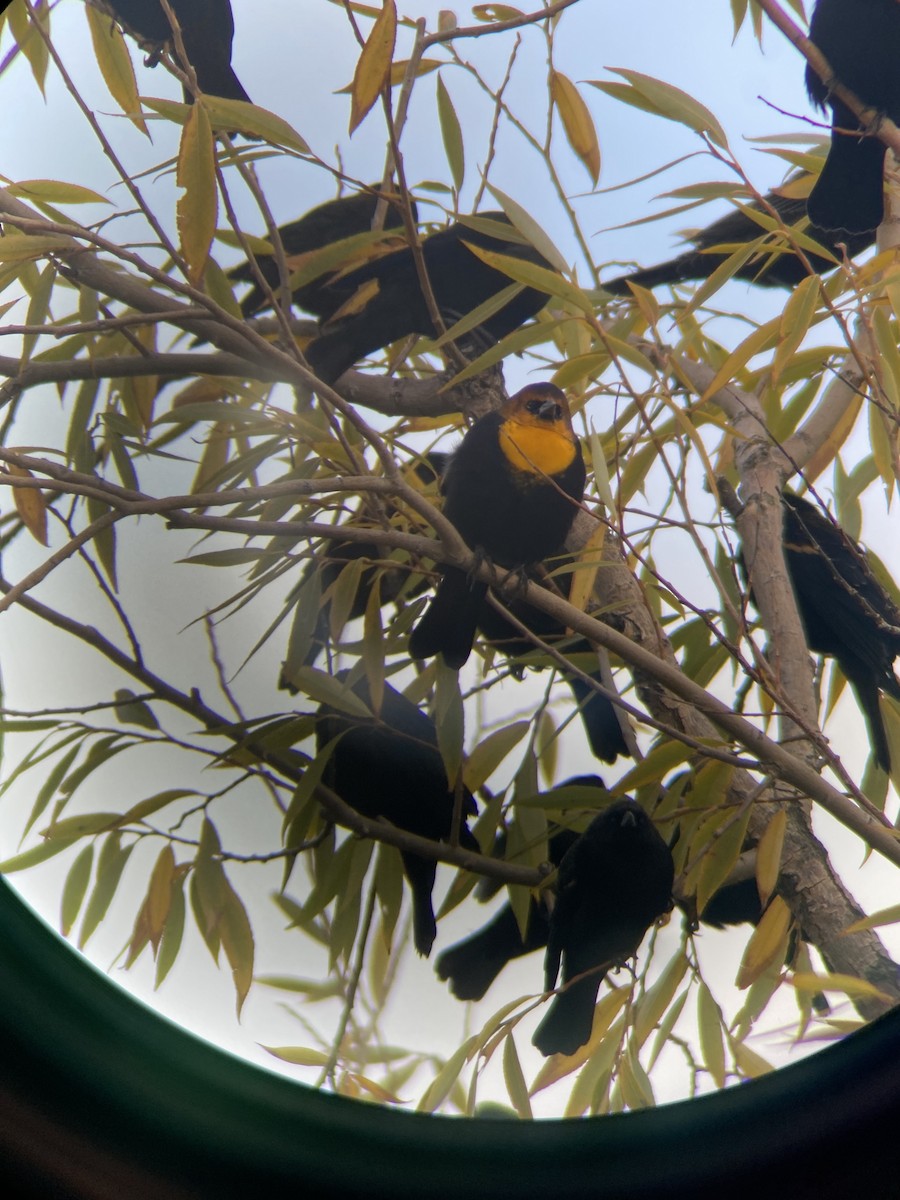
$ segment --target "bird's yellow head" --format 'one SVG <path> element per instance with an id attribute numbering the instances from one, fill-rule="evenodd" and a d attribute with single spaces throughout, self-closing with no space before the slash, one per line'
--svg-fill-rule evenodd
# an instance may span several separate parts
<path id="1" fill-rule="evenodd" d="M 549 383 L 540 383 L 527 386 L 509 399 L 500 411 L 503 419 L 499 432 L 500 446 L 505 456 L 516 470 L 540 476 L 555 476 L 566 470 L 579 452 L 567 399 L 560 389 Z"/>

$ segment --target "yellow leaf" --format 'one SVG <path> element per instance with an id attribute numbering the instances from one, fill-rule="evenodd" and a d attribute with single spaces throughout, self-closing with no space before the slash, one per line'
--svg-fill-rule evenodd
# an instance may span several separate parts
<path id="1" fill-rule="evenodd" d="M 580 610 L 585 611 L 588 601 L 592 595 L 597 574 L 602 562 L 602 554 L 606 536 L 606 526 L 599 523 L 579 553 L 579 564 L 573 575 L 569 596 L 569 602 Z M 602 453 L 594 456 L 602 458 Z"/>
<path id="2" fill-rule="evenodd" d="M 13 496 L 16 509 L 25 526 L 36 540 L 45 547 L 48 543 L 47 518 L 47 506 L 42 492 L 38 489 L 28 489 L 20 487 L 13 487 Z M 6 468 L 9 474 L 18 478 L 36 478 L 29 470 L 9 463 Z"/>
<path id="3" fill-rule="evenodd" d="M 49 53 L 46 42 L 36 31 L 35 24 L 42 25 L 45 33 L 49 34 L 49 24 L 50 4 L 45 4 L 33 9 L 30 14 L 23 4 L 12 4 L 8 10 L 9 25 L 16 42 L 30 65 L 36 82 L 43 95 L 47 68 L 49 60 Z"/>
<path id="4" fill-rule="evenodd" d="M 400 1098 L 377 1083 L 367 1077 L 351 1071 L 347 1077 L 357 1084 L 359 1088 L 368 1092 L 381 1103 L 392 1104 L 399 1104 L 403 1102 Z"/>
<path id="5" fill-rule="evenodd" d="M 193 106 L 183 129 L 178 158 L 176 182 L 184 191 L 177 204 L 177 223 L 182 253 L 187 262 L 190 281 L 196 286 L 201 281 L 216 227 L 218 204 L 218 195 L 215 168 L 215 146 L 211 125 L 203 104 L 198 103 Z"/>
<path id="6" fill-rule="evenodd" d="M 382 9 L 374 24 L 361 53 L 354 76 L 351 92 L 351 112 L 349 130 L 351 135 L 370 110 L 383 90 L 390 82 L 390 73 L 395 43 L 397 18 L 394 0 L 383 0 Z"/>
<path id="7" fill-rule="evenodd" d="M 756 877 L 761 904 L 765 906 L 774 891 L 778 881 L 787 816 L 786 811 L 781 810 L 771 819 L 757 846 Z"/>
<path id="8" fill-rule="evenodd" d="M 711 111 L 687 93 L 672 85 L 637 71 L 611 68 L 615 74 L 621 75 L 642 98 L 661 116 L 684 125 L 698 133 L 708 135 L 711 140 L 722 148 L 727 149 L 727 139 L 723 129 Z M 596 86 L 603 87 L 600 83 L 591 82 Z"/>
<path id="9" fill-rule="evenodd" d="M 90 5 L 85 6 L 95 56 L 105 83 L 111 95 L 121 109 L 146 136 L 150 135 L 141 112 L 141 105 L 132 61 L 119 27 L 108 16 Z"/>
<path id="10" fill-rule="evenodd" d="M 328 1063 L 329 1055 L 321 1051 L 292 1046 L 270 1046 L 261 1044 L 262 1048 L 275 1057 L 283 1061 L 300 1066 L 322 1066 Z"/>
<path id="11" fill-rule="evenodd" d="M 863 393 L 858 389 L 851 392 L 850 392 L 827 437 L 806 465 L 804 476 L 810 483 L 815 481 L 833 461 L 843 446 L 858 417 L 865 399 Z"/>
<path id="12" fill-rule="evenodd" d="M 657 1026 L 672 1000 L 690 964 L 683 952 L 679 950 L 670 961 L 657 981 L 646 991 L 637 1004 L 634 1020 L 634 1039 L 639 1050 Z"/>
<path id="13" fill-rule="evenodd" d="M 810 972 L 794 973 L 789 982 L 799 991 L 815 994 L 825 991 L 838 991 L 850 996 L 877 998 L 888 1003 L 893 1003 L 893 999 L 866 980 L 849 975 L 838 973 L 828 973 L 818 974 Z"/>
<path id="14" fill-rule="evenodd" d="M 503 1056 L 503 1072 L 509 1098 L 519 1116 L 523 1119 L 532 1119 L 532 1112 L 527 1087 L 513 1037 L 510 1032 L 505 1038 Z"/>
<path id="15" fill-rule="evenodd" d="M 746 829 L 749 818 L 749 811 L 734 821 L 732 812 L 725 810 L 724 818 L 720 815 L 714 817 L 714 827 L 708 831 L 707 850 L 702 856 L 697 877 L 696 894 L 697 911 L 702 912 L 710 898 L 724 883 L 733 869 L 741 853 Z M 702 832 L 706 841 L 707 829 Z M 697 842 L 701 836 L 698 830 Z"/>
<path id="16" fill-rule="evenodd" d="M 863 931 L 883 925 L 900 922 L 900 905 L 895 905 L 876 912 L 849 925 L 842 933 L 846 935 Z"/>
<path id="17" fill-rule="evenodd" d="M 756 355 L 768 349 L 777 339 L 780 326 L 780 319 L 774 319 L 759 327 L 735 348 L 718 371 L 700 399 L 704 403 L 723 386 L 732 380 L 741 369 Z"/>
<path id="18" fill-rule="evenodd" d="M 507 727 L 496 730 L 479 742 L 465 764 L 463 777 L 465 784 L 473 793 L 480 789 L 487 780 L 523 738 L 530 728 L 530 722 L 522 720 Z"/>
<path id="19" fill-rule="evenodd" d="M 785 367 L 806 336 L 815 316 L 820 294 L 820 279 L 815 275 L 806 278 L 796 287 L 787 302 L 780 321 L 779 340 L 772 366 L 772 377 L 773 383 L 777 381 Z"/>
<path id="20" fill-rule="evenodd" d="M 741 1074 L 748 1078 L 757 1078 L 774 1070 L 773 1065 L 743 1043 L 734 1039 L 729 1039 L 730 1048 L 732 1052 L 735 1063 Z"/>
<path id="21" fill-rule="evenodd" d="M 445 1063 L 423 1095 L 415 1111 L 431 1113 L 437 1109 L 450 1092 L 466 1062 L 475 1050 L 479 1040 L 476 1035 L 467 1039 Z"/>
<path id="22" fill-rule="evenodd" d="M 700 1045 L 704 1063 L 717 1087 L 723 1088 L 725 1083 L 725 1059 L 722 1026 L 722 1015 L 716 1002 L 705 983 L 700 982 L 698 996 L 698 1018 Z"/>
<path id="23" fill-rule="evenodd" d="M 531 1096 L 577 1070 L 594 1055 L 603 1042 L 614 1020 L 626 1003 L 630 995 L 630 989 L 626 987 L 613 989 L 602 998 L 595 1008 L 591 1036 L 589 1040 L 572 1055 L 554 1054 L 547 1059 L 539 1071 L 531 1088 Z M 616 1040 L 617 1045 L 619 1029 L 617 1025 Z"/>
<path id="24" fill-rule="evenodd" d="M 791 912 L 781 897 L 775 896 L 747 943 L 737 977 L 736 986 L 743 990 L 750 986 L 772 964 L 785 953 L 788 933 L 791 922 Z"/>
<path id="25" fill-rule="evenodd" d="M 550 81 L 551 96 L 561 120 L 568 140 L 573 150 L 586 167 L 595 186 L 599 178 L 601 162 L 600 149 L 593 120 L 586 104 L 574 83 L 562 73 L 553 70 Z"/>

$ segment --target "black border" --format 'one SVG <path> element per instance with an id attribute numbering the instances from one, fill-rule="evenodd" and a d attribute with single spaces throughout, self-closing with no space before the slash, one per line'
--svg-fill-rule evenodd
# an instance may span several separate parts
<path id="1" fill-rule="evenodd" d="M 579 1121 L 464 1120 L 398 1112 L 315 1092 L 224 1053 L 168 1022 L 114 986 L 40 921 L 5 883 L 0 880 L 0 1181 L 25 1196 L 132 1200 L 281 1195 L 396 1200 L 411 1197 L 499 1200 L 534 1196 L 634 1200 L 658 1196 L 722 1197 L 729 1191 L 783 1197 L 900 1196 L 897 1142 L 900 1113 L 900 1010 L 797 1065 L 719 1094 L 638 1113 Z"/>

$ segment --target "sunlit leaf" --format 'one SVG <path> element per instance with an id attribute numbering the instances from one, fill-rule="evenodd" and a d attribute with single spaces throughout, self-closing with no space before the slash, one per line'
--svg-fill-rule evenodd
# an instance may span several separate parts
<path id="1" fill-rule="evenodd" d="M 360 55 L 352 83 L 349 131 L 351 135 L 370 110 L 383 90 L 390 82 L 390 71 L 396 36 L 397 15 L 394 0 L 383 0 L 381 12 L 375 21 Z"/>
<path id="2" fill-rule="evenodd" d="M 149 138 L 149 132 L 141 112 L 141 105 L 133 65 L 121 31 L 118 26 L 109 16 L 88 4 L 85 8 L 95 57 L 109 92 L 122 111 L 132 119 L 137 128 Z"/>
<path id="3" fill-rule="evenodd" d="M 782 851 L 787 822 L 787 811 L 779 810 L 770 821 L 757 846 L 756 863 L 756 880 L 762 906 L 766 906 L 777 885 L 780 870 Z"/>
<path id="4" fill-rule="evenodd" d="M 558 113 L 570 145 L 587 170 L 594 184 L 598 182 L 601 162 L 599 144 L 593 120 L 586 104 L 574 83 L 563 73 L 553 70 L 550 79 L 551 96 Z"/>
<path id="5" fill-rule="evenodd" d="M 48 543 L 47 516 L 47 505 L 41 490 L 35 488 L 13 487 L 13 497 L 16 509 L 24 524 L 36 541 L 45 547 Z M 16 478 L 36 478 L 30 470 L 7 462 L 5 466 L 6 472 Z"/>
<path id="6" fill-rule="evenodd" d="M 743 989 L 749 986 L 765 972 L 767 968 L 784 957 L 791 920 L 791 911 L 780 896 L 775 895 L 747 943 L 737 977 L 736 984 L 738 988 Z"/>
<path id="7" fill-rule="evenodd" d="M 177 221 L 181 250 L 187 263 L 190 281 L 197 285 L 202 278 L 215 232 L 218 210 L 218 189 L 215 171 L 215 145 L 211 126 L 204 105 L 194 104 L 183 129 L 179 151 L 176 183 L 184 190 L 177 203 Z"/>

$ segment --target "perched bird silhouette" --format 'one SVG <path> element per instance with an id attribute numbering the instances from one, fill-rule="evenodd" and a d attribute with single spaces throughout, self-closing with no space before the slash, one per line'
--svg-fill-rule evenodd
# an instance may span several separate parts
<path id="1" fill-rule="evenodd" d="M 550 917 L 545 898 L 531 899 L 524 938 L 511 905 L 507 903 L 479 930 L 440 953 L 435 962 L 435 970 L 440 979 L 449 981 L 451 993 L 461 1000 L 477 1000 L 483 997 L 502 969 L 512 960 L 546 947 L 549 935 Z M 549 860 L 557 868 L 565 854 L 580 836 L 575 832 L 565 828 L 556 830 L 548 839 Z M 605 786 L 599 777 L 590 775 L 571 778 L 563 782 L 560 787 L 588 787 L 602 790 Z M 495 842 L 493 853 L 496 858 L 505 854 L 505 834 L 501 834 Z M 478 887 L 475 892 L 481 900 L 490 899 L 495 889 Z"/>
<path id="2" fill-rule="evenodd" d="M 603 288 L 614 295 L 629 295 L 628 282 L 648 289 L 665 284 L 707 279 L 738 247 L 766 237 L 766 243 L 736 270 L 735 276 L 761 286 L 793 288 L 809 275 L 806 266 L 786 242 L 774 242 L 766 229 L 739 207 L 690 237 L 694 247 L 672 259 L 652 267 L 634 271 L 603 283 Z M 837 243 L 845 243 L 850 257 L 860 254 L 874 243 L 874 231 L 837 235 L 806 221 L 806 199 L 786 197 L 773 190 L 764 197 L 765 203 L 776 211 L 785 226 L 797 226 L 799 231 L 819 244 L 840 261 L 843 254 Z M 835 268 L 835 261 L 805 250 L 806 257 L 815 272 L 824 275 Z M 768 214 L 766 206 L 754 200 L 746 207 Z M 710 252 L 720 246 L 729 247 L 719 252 Z"/>
<path id="3" fill-rule="evenodd" d="M 813 504 L 787 491 L 783 491 L 784 515 L 783 531 L 785 559 L 809 650 L 834 658 L 851 687 L 865 716 L 875 760 L 884 771 L 890 771 L 891 761 L 887 737 L 879 705 L 880 690 L 900 700 L 900 683 L 894 674 L 893 663 L 900 650 L 900 611 L 875 575 L 863 549 Z M 741 557 L 741 565 L 746 577 L 746 568 Z"/>
<path id="4" fill-rule="evenodd" d="M 811 19 L 809 36 L 828 62 L 837 80 L 851 90 L 862 102 L 897 122 L 900 118 L 900 7 L 895 0 L 817 0 Z M 824 167 L 807 203 L 810 221 L 824 229 L 862 232 L 876 229 L 884 217 L 883 176 L 885 145 L 875 137 L 865 135 L 857 117 L 833 95 L 810 66 L 806 68 L 806 85 L 811 99 L 822 109 L 829 104 L 832 114 L 831 144 Z"/>
<path id="5" fill-rule="evenodd" d="M 359 619 L 366 612 L 372 587 L 378 582 L 382 606 L 393 602 L 407 586 L 406 596 L 412 598 L 428 587 L 425 579 L 408 587 L 409 571 L 399 564 L 389 565 L 387 549 L 373 542 L 349 540 L 342 541 L 335 537 L 308 563 L 295 590 L 288 599 L 291 604 L 306 584 L 318 571 L 321 598 L 314 625 L 308 637 L 305 653 L 293 659 L 289 656 L 282 665 L 279 687 L 295 694 L 297 690 L 290 681 L 293 669 L 302 665 L 312 665 L 330 644 L 332 593 L 342 573 L 350 563 L 359 561 L 364 563 L 359 575 L 356 592 L 347 614 L 347 620 Z M 439 479 L 448 456 L 440 451 L 429 451 L 415 463 L 413 469 L 423 484 L 427 485 Z M 362 512 L 339 527 L 378 526 L 373 515 Z M 309 630 L 308 613 L 298 610 L 294 620 L 303 630 Z M 388 501 L 382 514 L 388 520 L 396 510 Z M 296 640 L 292 631 L 290 645 Z"/>
<path id="6" fill-rule="evenodd" d="M 323 781 L 351 807 L 367 818 L 383 817 L 399 828 L 436 841 L 449 841 L 455 801 L 438 747 L 436 729 L 429 717 L 389 684 L 385 683 L 380 713 L 369 718 L 353 715 L 323 704 L 316 713 L 316 741 L 320 753 L 334 738 L 339 737 L 324 770 Z M 431 899 L 436 873 L 436 860 L 402 850 L 402 858 L 412 897 L 414 946 L 420 955 L 428 957 L 437 932 Z M 459 843 L 477 852 L 479 847 L 465 820 L 477 811 L 473 796 L 464 788 Z M 347 670 L 336 674 L 370 710 L 372 706 L 370 688 L 364 675 L 353 683 Z"/>
<path id="7" fill-rule="evenodd" d="M 784 542 L 787 564 L 810 651 L 834 657 L 853 690 L 865 716 L 876 761 L 885 771 L 890 771 L 891 762 L 886 733 L 879 705 L 880 690 L 900 700 L 900 685 L 892 666 L 900 650 L 900 611 L 876 577 L 862 548 L 813 504 L 785 490 Z"/>
<path id="8" fill-rule="evenodd" d="M 307 361 L 321 380 L 331 384 L 363 357 L 414 333 L 434 339 L 438 333 L 431 319 L 419 279 L 412 250 L 408 247 L 381 257 L 343 275 L 321 293 L 322 333 L 306 348 Z M 463 347 L 473 354 L 472 345 L 497 342 L 538 313 L 548 300 L 545 293 L 529 287 L 516 288 L 508 276 L 486 264 L 470 249 L 470 245 L 545 267 L 551 266 L 533 246 L 522 239 L 502 212 L 485 212 L 456 223 L 423 239 L 422 254 L 437 308 L 448 326 L 510 288 L 510 297 L 468 334 Z"/>
<path id="9" fill-rule="evenodd" d="M 317 206 L 295 221 L 279 226 L 279 233 L 289 269 L 298 272 L 314 253 L 340 241 L 370 232 L 380 197 L 380 184 L 375 183 L 367 189 L 334 199 Z M 331 267 L 315 278 L 292 289 L 293 302 L 300 308 L 317 316 L 332 310 L 335 299 L 324 290 L 335 277 L 335 269 Z M 362 253 L 366 258 L 397 248 L 396 231 L 403 227 L 403 217 L 397 193 L 385 193 L 387 204 L 383 229 L 395 231 L 393 235 L 374 236 L 356 251 L 355 259 Z M 253 317 L 271 306 L 271 300 L 257 281 L 250 262 L 246 260 L 228 272 L 230 279 L 251 283 L 250 289 L 241 301 L 241 309 L 245 317 Z M 261 253 L 255 255 L 258 270 L 273 291 L 279 286 L 279 271 L 274 255 Z M 412 214 L 417 218 L 417 206 L 412 202 Z"/>
<path id="10" fill-rule="evenodd" d="M 246 101 L 250 99 L 231 67 L 234 24 L 230 0 L 170 0 L 170 5 L 181 29 L 183 44 L 189 61 L 195 72 L 200 90 L 211 95 Z M 147 65 L 154 65 L 159 52 L 167 44 L 175 54 L 172 27 L 159 0 L 89 0 L 94 7 L 110 16 L 150 54 Z M 185 87 L 184 96 L 186 102 L 192 102 L 193 97 Z"/>
<path id="11" fill-rule="evenodd" d="M 542 1054 L 572 1054 L 590 1038 L 596 997 L 603 974 L 634 956 L 649 927 L 672 907 L 674 868 L 671 851 L 644 810 L 631 799 L 616 802 L 593 819 L 590 825 L 564 856 L 559 866 L 556 901 L 551 916 L 545 964 L 545 991 L 554 990 L 562 966 L 562 990 L 555 995 L 532 1040 Z"/>
<path id="12" fill-rule="evenodd" d="M 574 433 L 567 400 L 561 390 L 549 383 L 528 385 L 497 410 L 486 414 L 473 425 L 451 458 L 443 477 L 444 513 L 469 546 L 503 567 L 518 567 L 539 562 L 561 548 L 582 499 L 586 475 L 581 449 Z M 430 605 L 410 636 L 409 648 L 412 658 L 424 658 L 441 653 L 448 667 L 460 668 L 469 656 L 488 587 L 455 567 L 446 565 Z"/>
<path id="13" fill-rule="evenodd" d="M 631 752 L 627 744 L 614 706 L 610 700 L 578 676 L 561 671 L 573 694 L 593 754 L 600 760 L 612 764 L 620 756 L 630 756 Z M 543 641 L 555 646 L 568 657 L 587 654 L 596 662 L 596 654 L 586 640 L 572 637 L 556 619 L 528 604 L 523 600 L 514 597 L 504 600 L 504 604 L 514 616 Z M 526 657 L 533 660 L 536 652 L 533 643 L 510 623 L 486 598 L 478 619 L 478 629 L 488 642 L 506 655 L 513 663 Z M 568 595 L 573 575 L 568 573 L 559 575 L 556 581 L 564 595 Z M 603 683 L 600 671 L 587 666 L 586 672 L 595 682 Z"/>

